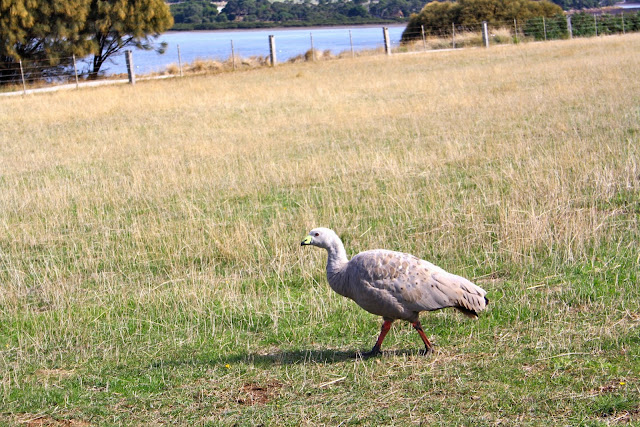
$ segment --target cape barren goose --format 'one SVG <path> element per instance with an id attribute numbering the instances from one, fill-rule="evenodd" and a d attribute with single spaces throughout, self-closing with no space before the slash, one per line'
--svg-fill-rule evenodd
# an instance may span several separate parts
<path id="1" fill-rule="evenodd" d="M 326 249 L 328 256 L 326 271 L 329 284 L 335 292 L 353 300 L 361 307 L 369 312 L 384 317 L 380 334 L 371 352 L 363 353 L 362 358 L 378 355 L 381 351 L 381 345 L 393 322 L 398 319 L 410 322 L 419 334 L 425 346 L 424 354 L 431 354 L 433 347 L 422 329 L 419 319 L 420 312 L 437 310 L 448 307 L 456 308 L 468 317 L 477 318 L 478 313 L 487 307 L 486 291 L 464 278 L 447 272 L 431 263 L 409 254 L 379 249 L 361 252 L 348 261 L 343 243 L 333 230 L 326 228 L 315 228 L 302 240 L 301 245 L 311 245 Z"/>

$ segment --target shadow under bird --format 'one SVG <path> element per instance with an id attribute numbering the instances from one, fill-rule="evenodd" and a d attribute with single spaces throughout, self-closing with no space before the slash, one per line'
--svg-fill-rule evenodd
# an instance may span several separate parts
<path id="1" fill-rule="evenodd" d="M 378 249 L 361 252 L 348 260 L 344 246 L 341 240 L 333 230 L 326 228 L 315 228 L 301 241 L 302 246 L 311 245 L 326 249 L 328 253 L 326 272 L 329 284 L 334 291 L 341 295 L 351 299 L 368 312 L 383 317 L 383 323 L 379 337 L 371 351 L 361 354 L 365 358 L 381 354 L 381 345 L 393 322 L 399 319 L 410 322 L 421 338 L 425 346 L 424 355 L 433 352 L 433 347 L 424 332 L 419 320 L 419 314 L 423 311 L 431 311 L 452 307 L 460 311 L 468 317 L 477 318 L 479 312 L 485 309 L 489 301 L 485 296 L 486 291 L 465 278 L 449 273 L 431 263 L 406 253 Z"/>

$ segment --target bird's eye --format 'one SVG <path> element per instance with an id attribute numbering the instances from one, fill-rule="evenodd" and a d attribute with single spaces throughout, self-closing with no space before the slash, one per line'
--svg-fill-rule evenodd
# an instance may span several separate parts
<path id="1" fill-rule="evenodd" d="M 315 233 L 315 237 L 318 237 L 319 235 L 319 233 Z"/>

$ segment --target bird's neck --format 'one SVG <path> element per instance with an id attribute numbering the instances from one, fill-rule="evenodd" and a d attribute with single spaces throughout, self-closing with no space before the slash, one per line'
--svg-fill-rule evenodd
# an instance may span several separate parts
<path id="1" fill-rule="evenodd" d="M 343 243 L 338 239 L 334 244 L 327 248 L 328 253 L 327 266 L 327 278 L 330 285 L 335 291 L 343 295 L 345 294 L 339 290 L 343 285 L 342 273 L 348 261 Z"/>

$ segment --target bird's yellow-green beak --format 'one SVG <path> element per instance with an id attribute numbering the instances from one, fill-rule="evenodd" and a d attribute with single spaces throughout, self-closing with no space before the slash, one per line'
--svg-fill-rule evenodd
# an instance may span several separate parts
<path id="1" fill-rule="evenodd" d="M 312 241 L 312 237 L 308 235 L 308 236 L 305 237 L 301 243 L 301 246 L 310 245 Z"/>

